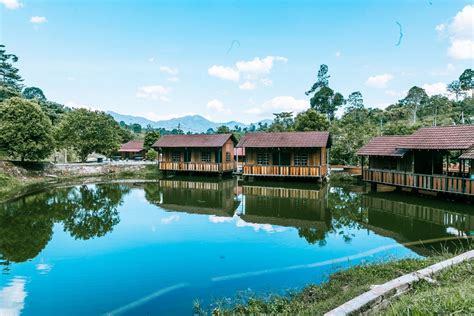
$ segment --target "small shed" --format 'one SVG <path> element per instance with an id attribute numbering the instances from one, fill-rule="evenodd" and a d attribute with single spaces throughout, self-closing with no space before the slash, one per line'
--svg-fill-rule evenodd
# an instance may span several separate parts
<path id="1" fill-rule="evenodd" d="M 122 144 L 118 152 L 121 157 L 121 159 L 143 159 L 144 155 L 145 155 L 144 142 L 143 140 L 132 140 L 128 142 L 123 144 Z"/>

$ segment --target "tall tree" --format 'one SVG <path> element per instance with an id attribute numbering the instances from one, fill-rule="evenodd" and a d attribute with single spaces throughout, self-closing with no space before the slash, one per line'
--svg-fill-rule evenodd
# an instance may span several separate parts
<path id="1" fill-rule="evenodd" d="M 94 153 L 99 153 L 108 156 L 115 152 L 119 147 L 121 139 L 118 131 L 119 129 L 118 123 L 109 115 L 103 112 L 97 111 L 90 111 L 86 109 L 77 109 L 66 114 L 61 121 L 57 130 L 57 138 L 61 146 L 72 148 L 76 151 L 81 161 L 86 161 L 88 155 Z"/>
<path id="2" fill-rule="evenodd" d="M 0 103 L 0 148 L 3 148 L 10 156 L 19 158 L 23 161 L 28 160 L 40 160 L 49 156 L 52 152 L 54 148 L 54 141 L 52 133 L 52 126 L 50 121 L 40 108 L 37 103 L 17 97 L 14 97 Z"/>
<path id="3" fill-rule="evenodd" d="M 467 94 L 466 93 L 461 87 L 461 84 L 459 80 L 455 80 L 448 84 L 447 89 L 451 94 L 454 94 L 456 101 L 460 101 L 458 100 Z"/>
<path id="4" fill-rule="evenodd" d="M 21 91 L 22 85 L 21 87 L 22 78 L 19 74 L 19 70 L 13 65 L 18 61 L 18 57 L 15 55 L 6 53 L 5 46 L 0 44 L 0 85 L 2 86 L 11 87 L 18 91 Z"/>
<path id="5" fill-rule="evenodd" d="M 347 104 L 350 109 L 360 109 L 364 108 L 364 104 L 363 97 L 360 91 L 355 91 L 357 92 L 352 92 L 348 97 L 346 101 Z"/>
<path id="6" fill-rule="evenodd" d="M 344 102 L 344 97 L 339 92 L 334 92 L 330 87 L 324 87 L 317 91 L 314 95 L 310 100 L 311 107 L 321 113 L 326 114 L 329 121 L 334 120 L 336 112 L 339 108 Z"/>
<path id="7" fill-rule="evenodd" d="M 304 93 L 307 95 L 309 95 L 313 93 L 317 90 L 328 86 L 328 80 L 330 77 L 328 74 L 328 66 L 324 64 L 322 64 L 321 66 L 320 64 L 320 69 L 318 70 L 317 79 L 315 83 L 313 85 L 309 90 Z"/>
<path id="8" fill-rule="evenodd" d="M 144 147 L 147 152 L 160 137 L 161 136 L 159 131 L 155 131 L 151 130 L 152 131 L 148 131 L 145 135 L 144 142 Z"/>
<path id="9" fill-rule="evenodd" d="M 428 98 L 428 96 L 425 91 L 425 90 L 419 87 L 415 86 L 413 86 L 408 92 L 406 97 L 400 101 L 401 104 L 405 106 L 409 106 L 413 108 L 413 124 L 416 124 L 417 116 L 418 109 L 423 106 L 427 102 Z"/>
<path id="10" fill-rule="evenodd" d="M 471 97 L 474 97 L 474 70 L 470 69 L 465 69 L 463 73 L 461 74 L 459 78 L 460 84 L 461 89 L 464 91 L 470 91 L 471 93 Z"/>
<path id="11" fill-rule="evenodd" d="M 329 126 L 329 122 L 325 116 L 319 113 L 313 109 L 308 109 L 308 110 L 297 114 L 295 121 L 295 131 L 324 131 L 328 130 Z"/>

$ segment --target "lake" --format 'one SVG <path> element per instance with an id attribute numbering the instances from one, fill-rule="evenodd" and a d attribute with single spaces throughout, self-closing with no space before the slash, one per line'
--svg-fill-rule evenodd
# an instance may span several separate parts
<path id="1" fill-rule="evenodd" d="M 91 315 L 192 314 L 193 304 L 197 299 L 204 306 L 240 293 L 261 295 L 298 289 L 310 283 L 321 283 L 332 273 L 356 264 L 429 255 L 431 246 L 440 249 L 443 240 L 474 234 L 474 213 L 471 206 L 395 193 L 366 193 L 364 186 L 345 186 L 259 182 L 240 184 L 234 179 L 223 180 L 186 178 L 174 178 L 146 184 L 99 184 L 58 188 L 24 197 L 0 206 L 0 315 Z"/>

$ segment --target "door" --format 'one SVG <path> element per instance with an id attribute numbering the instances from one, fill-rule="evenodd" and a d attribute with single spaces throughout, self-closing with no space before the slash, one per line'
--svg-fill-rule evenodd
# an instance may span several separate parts
<path id="1" fill-rule="evenodd" d="M 291 153 L 281 153 L 280 156 L 280 165 L 286 166 L 290 166 L 291 164 Z"/>

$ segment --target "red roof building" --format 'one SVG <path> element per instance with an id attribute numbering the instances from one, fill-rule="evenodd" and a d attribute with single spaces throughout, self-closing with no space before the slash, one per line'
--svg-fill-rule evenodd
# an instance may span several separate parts
<path id="1" fill-rule="evenodd" d="M 329 132 L 281 132 L 277 133 L 249 133 L 243 136 L 236 147 L 245 150 L 245 162 L 243 166 L 243 177 L 252 176 L 281 177 L 293 177 L 316 178 L 323 179 L 327 176 L 328 168 L 327 164 L 328 158 L 328 149 L 331 145 L 331 140 Z"/>
<path id="2" fill-rule="evenodd" d="M 375 137 L 366 145 L 356 153 L 360 156 L 369 158 L 367 169 L 362 172 L 364 180 L 374 183 L 379 183 L 424 190 L 474 196 L 474 125 L 462 125 L 458 126 L 421 128 L 411 135 L 403 136 L 387 136 Z"/>
<path id="3" fill-rule="evenodd" d="M 132 140 L 128 142 L 123 144 L 122 144 L 118 152 L 121 155 L 122 159 L 133 159 L 141 157 L 143 158 L 145 149 L 144 148 L 144 141 L 142 140 Z"/>

